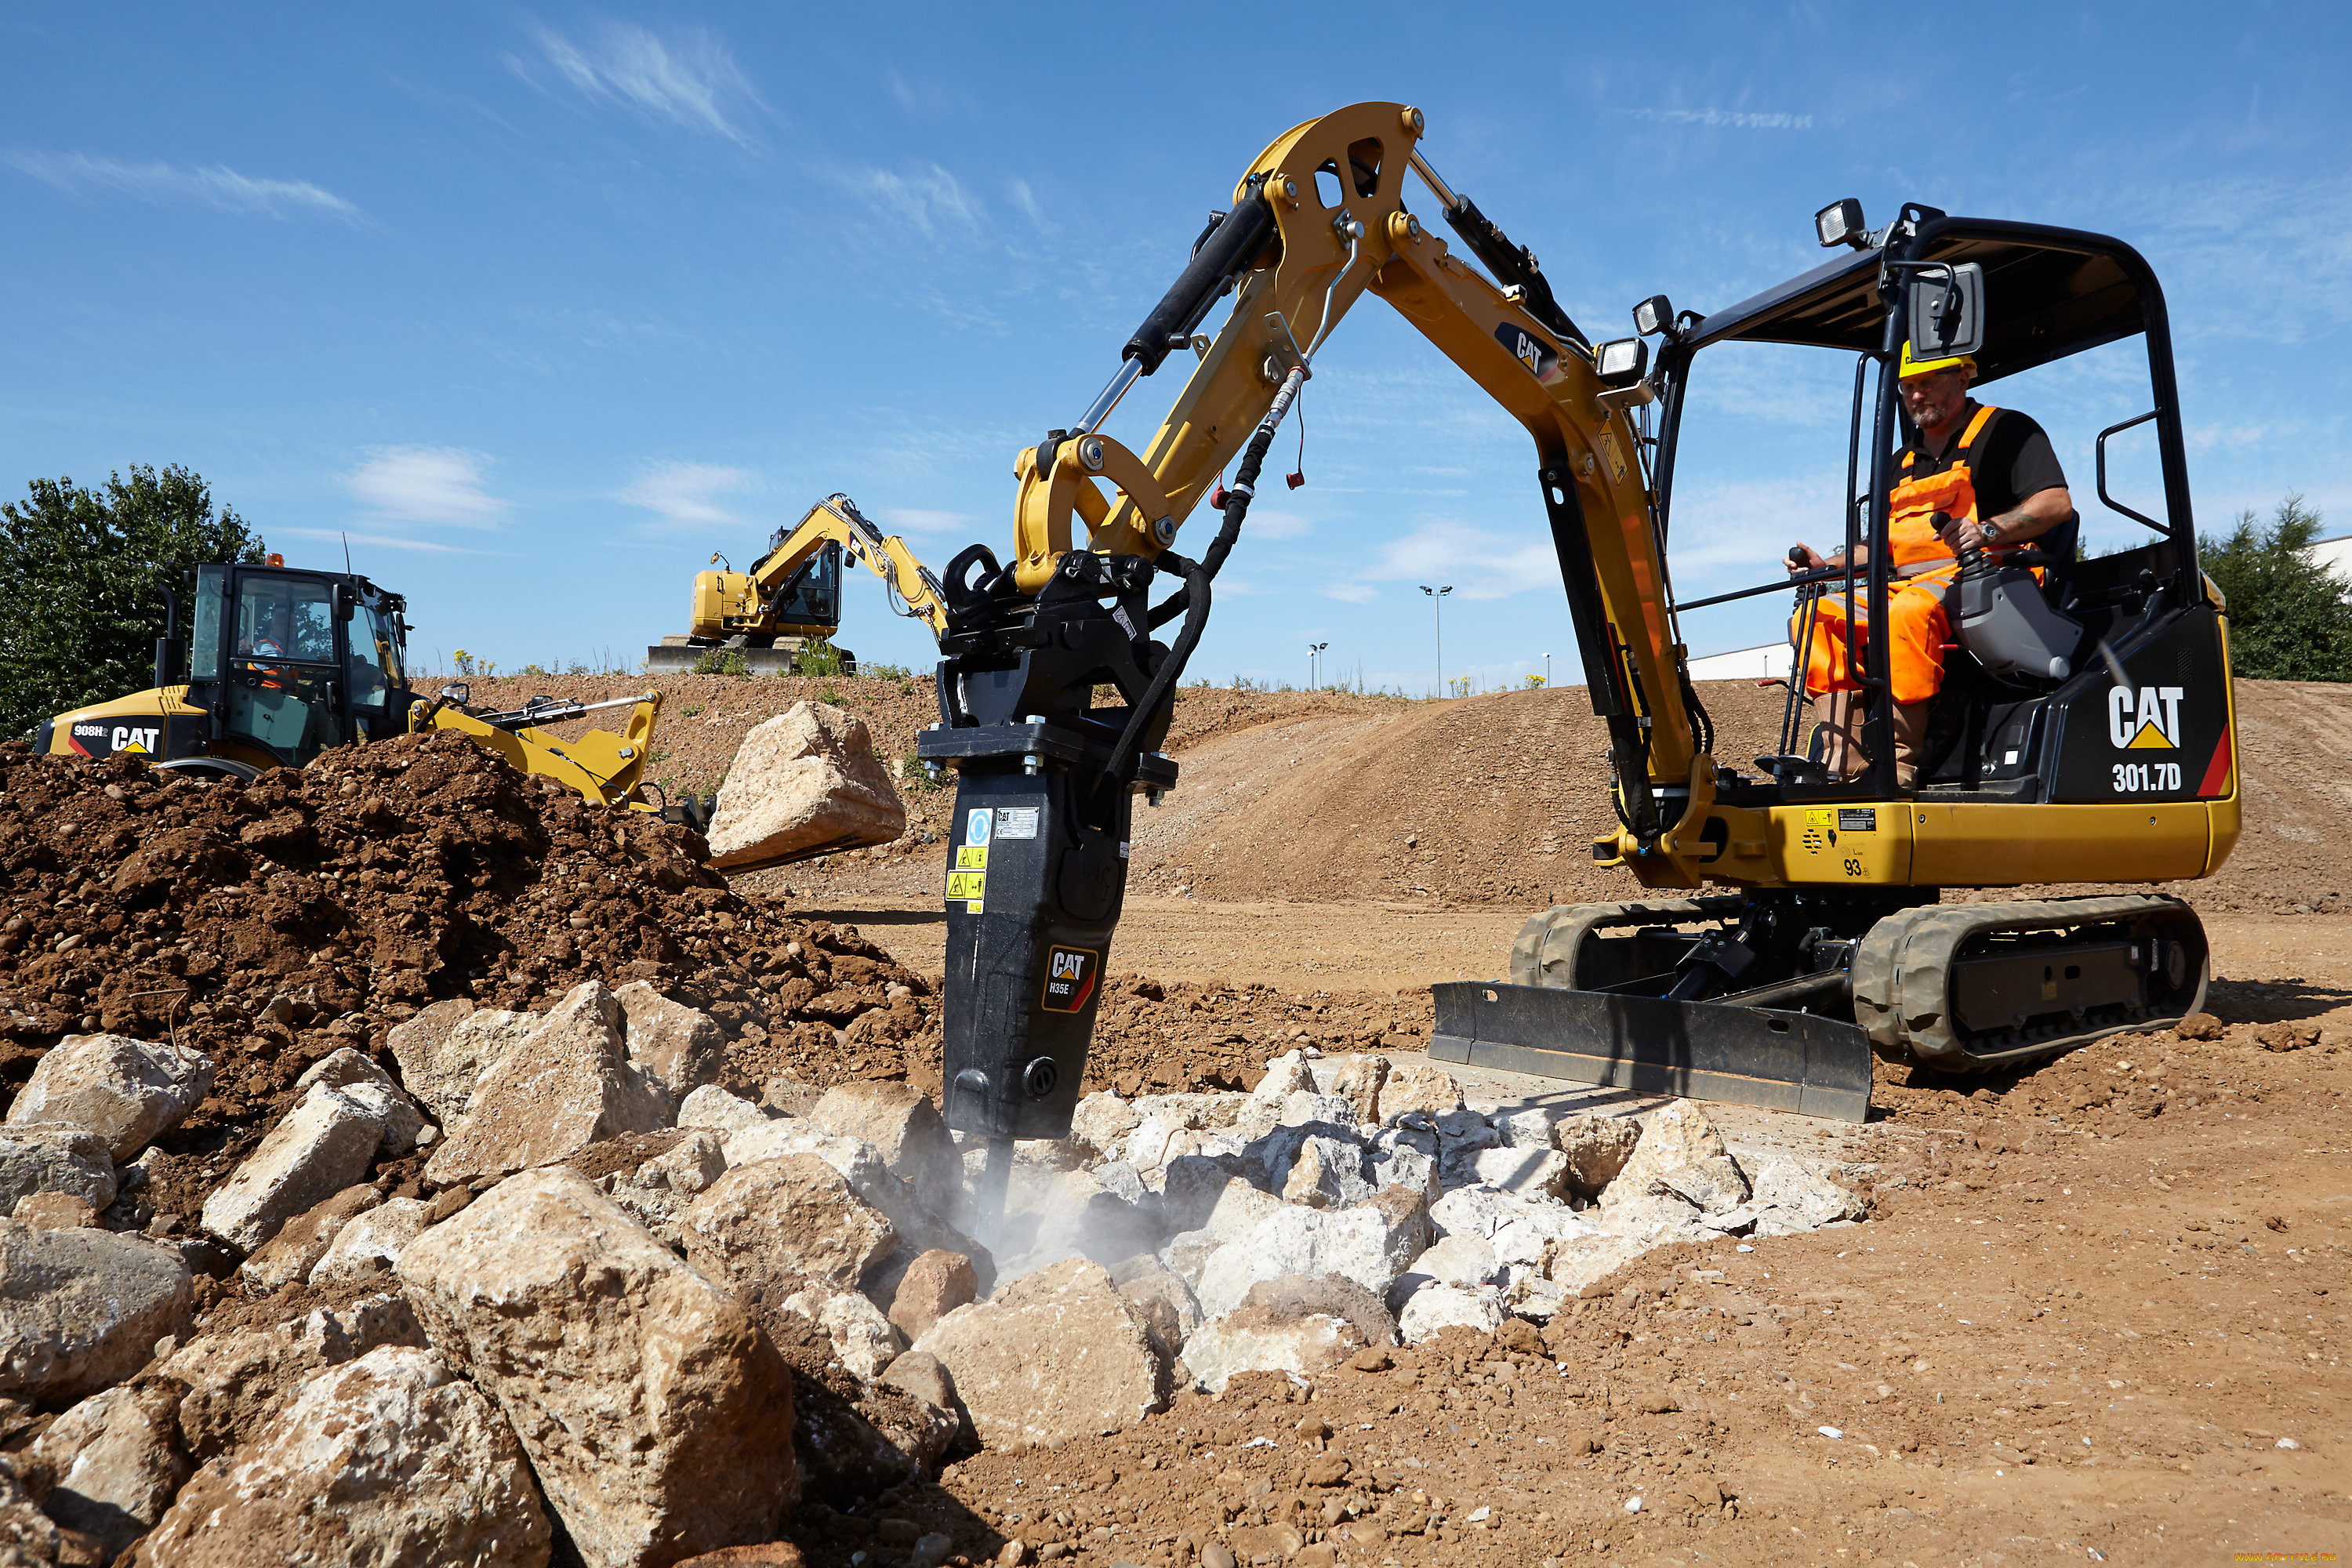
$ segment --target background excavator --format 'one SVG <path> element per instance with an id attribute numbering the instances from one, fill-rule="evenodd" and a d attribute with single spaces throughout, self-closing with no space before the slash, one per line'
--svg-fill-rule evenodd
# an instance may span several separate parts
<path id="1" fill-rule="evenodd" d="M 476 710 L 463 683 L 446 683 L 430 699 L 412 689 L 405 667 L 405 600 L 360 575 L 289 568 L 273 554 L 264 563 L 202 566 L 194 572 L 190 638 L 184 647 L 176 635 L 177 602 L 166 635 L 156 643 L 153 688 L 54 716 L 35 729 L 36 752 L 95 758 L 127 753 L 189 776 L 248 780 L 276 767 L 305 765 L 326 748 L 430 728 L 466 732 L 523 773 L 551 777 L 593 805 L 650 812 L 664 808 L 646 796 L 641 781 L 662 699 L 656 691 L 597 703 L 538 699 L 511 712 Z M 623 733 L 595 730 L 564 741 L 541 728 L 617 707 L 632 710 Z"/>
<path id="2" fill-rule="evenodd" d="M 937 580 L 898 535 L 883 535 L 845 495 L 835 494 L 818 503 L 793 528 L 775 531 L 769 550 L 745 573 L 707 570 L 698 574 L 692 589 L 689 630 L 648 647 L 646 669 L 654 673 L 690 673 L 714 653 L 740 656 L 745 674 L 802 673 L 802 652 L 812 642 L 832 639 L 841 623 L 842 561 L 845 552 L 882 579 L 896 613 L 927 621 L 936 634 L 945 630 L 945 614 Z M 840 651 L 843 674 L 856 674 L 855 656 Z"/>
<path id="3" fill-rule="evenodd" d="M 1528 430 L 1591 700 L 1606 724 L 1618 829 L 1592 847 L 1656 898 L 1539 913 L 1518 939 L 1508 980 L 1438 985 L 1433 1058 L 1859 1120 L 1867 1114 L 1873 1057 L 1981 1071 L 2178 1020 L 2200 1005 L 2210 968 L 2201 925 L 2185 902 L 2157 895 L 1941 904 L 1941 889 L 2198 879 L 2219 868 L 2240 828 L 2223 606 L 2198 569 L 2168 325 L 2154 273 L 2130 247 L 2101 236 L 1906 208 L 1884 232 L 1864 233 L 1858 204 L 1840 203 L 1816 218 L 1832 262 L 1721 312 L 1676 314 L 1662 296 L 1636 307 L 1636 336 L 1594 344 L 1558 304 L 1534 258 L 1439 177 L 1421 153 L 1423 116 L 1401 103 L 1360 103 L 1297 125 L 1258 155 L 1196 243 L 1189 266 L 1122 349 L 1119 370 L 1076 420 L 1020 454 L 1013 556 L 972 545 L 944 574 L 939 721 L 918 754 L 959 773 L 947 896 L 946 1106 L 950 1125 L 990 1142 L 990 1183 L 1001 1192 L 1014 1139 L 1067 1135 L 1125 888 L 1131 796 L 1173 786 L 1178 767 L 1160 752 L 1175 684 L 1202 636 L 1215 575 L 1238 538 L 1266 453 L 1330 331 L 1364 292 L 1384 299 Z M 2166 496 L 2160 520 L 2106 503 L 2152 531 L 2147 544 L 2081 563 L 2068 544 L 1966 563 L 1955 592 L 1957 647 L 1916 790 L 1896 790 L 1885 644 L 1863 652 L 1864 776 L 1841 782 L 1803 753 L 1794 700 L 1779 750 L 1747 772 L 1717 760 L 1680 630 L 1678 605 L 1668 567 L 1672 486 L 1684 393 L 1705 350 L 1735 339 L 1811 345 L 1852 360 L 1855 389 L 1843 527 L 1850 562 L 1885 524 L 1899 418 L 1895 368 L 1906 342 L 1921 359 L 1974 353 L 1984 382 L 2137 334 L 2145 341 L 2156 407 L 2099 437 L 2101 499 L 2108 437 L 2153 420 Z M 1122 395 L 1181 349 L 1198 357 L 1174 405 L 1139 454 L 1101 432 Z M 1888 625 L 1884 554 L 1861 570 L 1799 576 L 1801 593 L 1845 595 L 1856 619 Z M 1417 174 L 1482 275 L 1405 207 L 1406 171 Z M 1220 531 L 1196 560 L 1173 549 L 1184 520 L 1204 499 L 1223 513 Z M 1230 295 L 1213 335 L 1194 331 Z"/>

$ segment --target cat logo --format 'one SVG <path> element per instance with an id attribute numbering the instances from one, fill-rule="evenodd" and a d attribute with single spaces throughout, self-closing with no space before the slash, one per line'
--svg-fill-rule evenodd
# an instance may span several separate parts
<path id="1" fill-rule="evenodd" d="M 1082 1010 L 1094 993 L 1099 958 L 1097 952 L 1055 944 L 1049 950 L 1047 973 L 1040 1005 L 1045 1011 L 1076 1013 Z"/>
<path id="2" fill-rule="evenodd" d="M 1558 353 L 1551 345 L 1513 322 L 1506 321 L 1496 327 L 1495 338 L 1539 379 L 1549 378 L 1558 366 Z"/>
<path id="3" fill-rule="evenodd" d="M 2178 749 L 2181 742 L 2179 710 L 2186 689 L 2179 687 L 2116 687 L 2111 689 L 2108 700 L 2110 741 L 2116 749 L 2146 750 Z"/>
<path id="4" fill-rule="evenodd" d="M 68 743 L 75 753 L 96 760 L 116 753 L 137 755 L 153 754 L 159 748 L 162 726 L 110 726 L 102 721 L 77 721 L 68 728 Z"/>

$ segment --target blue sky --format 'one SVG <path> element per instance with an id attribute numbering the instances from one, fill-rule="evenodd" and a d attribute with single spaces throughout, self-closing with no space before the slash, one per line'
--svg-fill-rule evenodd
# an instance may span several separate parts
<path id="1" fill-rule="evenodd" d="M 423 662 L 461 646 L 508 667 L 625 657 L 683 625 L 689 579 L 715 549 L 743 563 L 814 498 L 845 489 L 938 566 L 970 542 L 1009 542 L 1015 451 L 1076 416 L 1247 161 L 1291 123 L 1352 100 L 1398 98 L 1425 110 L 1431 162 L 1541 258 L 1564 303 L 1595 336 L 1620 334 L 1638 297 L 1714 310 L 1815 263 L 1811 211 L 1850 195 L 1881 223 L 1904 202 L 2105 230 L 2139 246 L 2167 282 L 2200 518 L 2209 527 L 2297 489 L 2352 530 L 2345 408 L 2352 402 L 2352 112 L 2341 87 L 2352 27 L 2342 5 L 2066 5 L 1478 7 L 1192 6 L 1033 13 L 944 6 L 14 8 L 0 17 L 0 285 L 8 369 L 0 395 L 0 495 L 39 475 L 91 482 L 136 462 L 192 467 L 296 563 L 355 565 L 409 594 Z M 1270 493 L 1224 576 L 1194 674 L 1302 680 L 1307 642 L 1328 642 L 1329 671 L 1423 692 L 1433 679 L 1426 583 L 1450 583 L 1445 672 L 1509 682 L 1571 647 L 1524 436 L 1376 300 L 1338 328 L 1305 400 L 1307 488 Z M 1686 595 L 1757 581 L 1790 541 L 1830 536 L 1843 466 L 1846 365 L 1741 345 L 1701 360 L 1677 487 L 1677 584 Z M 2086 499 L 2095 431 L 2147 405 L 2136 343 L 2004 384 L 1996 396 L 2042 418 Z M 928 664 L 929 638 L 862 575 L 851 585 L 842 641 L 868 659 Z M 1780 610 L 1772 599 L 1689 621 L 1696 653 L 1763 641 Z M 1139 447 L 1178 388 L 1172 367 L 1129 395 L 1111 430 Z M 2135 527 L 2085 507 L 2092 540 L 2122 542 Z"/>

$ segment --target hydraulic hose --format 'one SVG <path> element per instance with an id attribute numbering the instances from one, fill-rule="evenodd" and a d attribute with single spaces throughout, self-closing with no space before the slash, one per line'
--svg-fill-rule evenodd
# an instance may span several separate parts
<path id="1" fill-rule="evenodd" d="M 1296 400 L 1306 376 L 1302 369 L 1294 368 L 1286 378 L 1244 452 L 1233 486 L 1228 487 L 1222 525 L 1200 563 L 1205 581 L 1213 579 L 1237 542 L 1244 520 L 1254 498 L 1255 486 L 1277 427 Z M 1189 584 L 1152 610 L 1148 620 L 1154 628 L 1189 610 L 1191 588 Z"/>

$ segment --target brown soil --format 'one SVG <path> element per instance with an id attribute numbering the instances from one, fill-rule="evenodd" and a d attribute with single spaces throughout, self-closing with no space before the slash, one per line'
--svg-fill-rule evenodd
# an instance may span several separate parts
<path id="1" fill-rule="evenodd" d="M 304 1068 L 343 1046 L 370 1051 L 396 1073 L 384 1044 L 389 1028 L 429 1001 L 463 994 L 487 1005 L 543 1010 L 582 980 L 646 981 L 716 1016 L 731 1040 L 730 1072 L 755 1084 L 786 1069 L 820 1084 L 842 1076 L 904 1076 L 906 1050 L 936 1029 L 936 1000 L 923 982 L 852 931 L 741 897 L 702 866 L 700 837 L 641 814 L 604 815 L 554 786 L 524 778 L 460 735 L 440 733 L 331 752 L 306 770 L 278 772 L 242 788 L 158 775 L 126 759 L 95 765 L 0 746 L 0 856 L 10 902 L 0 921 L 0 1082 L 14 1088 L 62 1035 L 100 1030 L 177 1038 L 214 1058 L 217 1088 L 180 1130 L 162 1141 L 155 1184 L 141 1200 L 161 1213 L 193 1216 L 203 1197 L 283 1112 Z"/>

